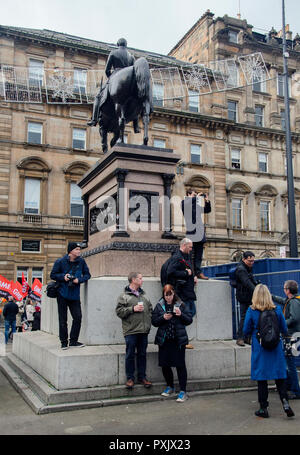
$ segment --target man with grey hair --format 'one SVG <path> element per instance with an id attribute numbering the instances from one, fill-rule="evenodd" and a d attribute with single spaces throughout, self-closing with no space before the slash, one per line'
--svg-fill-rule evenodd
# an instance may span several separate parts
<path id="1" fill-rule="evenodd" d="M 300 332 L 300 297 L 298 294 L 298 283 L 293 280 L 286 280 L 283 289 L 286 299 L 272 294 L 272 299 L 283 306 L 283 311 L 288 329 L 288 337 L 293 339 L 293 335 Z M 286 356 L 287 368 L 287 383 L 288 389 L 291 393 L 289 395 L 289 399 L 300 399 L 300 389 L 297 370 L 294 357 L 293 355 Z"/>
<path id="2" fill-rule="evenodd" d="M 128 277 L 129 285 L 125 287 L 124 292 L 118 297 L 116 309 L 116 314 L 122 321 L 122 327 L 126 345 L 125 368 L 127 379 L 125 386 L 128 390 L 134 388 L 135 374 L 135 354 L 137 358 L 137 378 L 139 383 L 143 384 L 146 389 L 153 385 L 146 377 L 146 353 L 148 342 L 148 334 L 151 328 L 152 306 L 150 301 L 141 287 L 143 282 L 142 274 L 138 272 L 131 272 Z"/>
<path id="3" fill-rule="evenodd" d="M 168 282 L 174 286 L 177 294 L 185 304 L 192 317 L 196 314 L 196 308 L 195 304 L 196 298 L 194 287 L 197 282 L 197 277 L 195 276 L 193 271 L 191 254 L 193 247 L 192 241 L 188 238 L 183 238 L 180 242 L 179 250 L 173 254 L 168 269 Z M 189 344 L 185 347 L 192 349 L 192 345 Z"/>

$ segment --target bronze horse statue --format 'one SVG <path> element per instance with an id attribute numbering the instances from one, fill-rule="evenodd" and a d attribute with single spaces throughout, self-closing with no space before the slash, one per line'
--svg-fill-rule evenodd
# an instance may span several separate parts
<path id="1" fill-rule="evenodd" d="M 151 86 L 149 65 L 145 58 L 141 57 L 131 66 L 117 70 L 110 77 L 106 84 L 101 91 L 101 99 L 98 113 L 99 129 L 102 140 L 102 149 L 105 154 L 108 150 L 107 139 L 107 133 L 113 133 L 113 137 L 109 145 L 113 147 L 119 138 L 124 143 L 124 133 L 125 125 L 131 121 L 134 121 L 134 131 L 139 133 L 138 124 L 138 117 L 142 118 L 144 128 L 143 143 L 146 146 L 148 142 L 148 128 L 150 115 L 153 110 L 152 91 Z"/>

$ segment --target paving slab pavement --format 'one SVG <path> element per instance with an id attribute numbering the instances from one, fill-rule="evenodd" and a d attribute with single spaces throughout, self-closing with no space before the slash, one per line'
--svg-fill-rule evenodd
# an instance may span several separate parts
<path id="1" fill-rule="evenodd" d="M 157 436 L 172 435 L 177 438 L 181 435 L 189 436 L 194 435 L 300 435 L 300 400 L 290 402 L 296 414 L 294 418 L 288 419 L 282 409 L 278 396 L 275 391 L 271 391 L 269 396 L 270 406 L 269 410 L 271 418 L 267 419 L 256 418 L 253 412 L 258 408 L 256 391 L 225 393 L 192 396 L 184 403 L 178 403 L 174 400 L 158 401 L 154 402 L 130 404 L 40 415 L 35 414 L 0 372 L 0 388 L 1 392 L 0 407 L 0 435 L 92 435 L 115 436 L 130 435 L 136 437 L 143 435 Z"/>

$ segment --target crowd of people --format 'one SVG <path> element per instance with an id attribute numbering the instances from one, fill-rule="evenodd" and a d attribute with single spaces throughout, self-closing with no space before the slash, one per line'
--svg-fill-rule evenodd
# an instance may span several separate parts
<path id="1" fill-rule="evenodd" d="M 1 302 L 3 306 L 2 313 L 4 320 L 4 326 L 5 344 L 8 344 L 9 341 L 13 339 L 13 334 L 16 332 L 23 332 L 29 330 L 35 331 L 40 329 L 40 316 L 41 308 L 40 304 L 28 298 L 23 301 L 18 301 L 11 295 L 9 295 L 6 300 L 4 297 Z"/>
<path id="2" fill-rule="evenodd" d="M 206 194 L 198 195 L 192 190 L 187 192 L 186 203 L 181 205 L 185 219 L 191 221 L 186 223 L 192 238 L 186 237 L 181 240 L 178 249 L 163 265 L 161 275 L 162 295 L 154 308 L 142 287 L 143 277 L 140 272 L 130 272 L 128 278 L 128 284 L 118 298 L 115 311 L 121 320 L 126 349 L 125 358 L 126 389 L 132 390 L 137 382 L 147 388 L 151 387 L 152 383 L 147 376 L 147 357 L 148 335 L 152 326 L 157 328 L 154 342 L 158 347 L 158 364 L 165 382 L 161 395 L 166 398 L 176 393 L 172 368 L 176 369 L 179 386 L 177 401 L 181 403 L 187 400 L 187 383 L 188 375 L 185 357 L 186 349 L 194 349 L 185 327 L 192 325 L 196 310 L 196 296 L 195 289 L 198 279 L 209 279 L 202 274 L 201 265 L 204 244 L 206 240 L 203 222 L 198 222 L 200 216 L 211 211 L 210 203 Z M 300 299 L 297 282 L 289 280 L 284 283 L 283 289 L 286 299 L 272 294 L 267 287 L 256 280 L 253 274 L 253 265 L 256 257 L 252 251 L 245 251 L 242 258 L 235 271 L 236 296 L 240 309 L 240 322 L 237 332 L 236 344 L 242 349 L 246 344 L 251 344 L 251 379 L 257 381 L 259 409 L 255 413 L 256 417 L 269 418 L 268 381 L 275 380 L 276 386 L 284 411 L 288 417 L 295 416 L 288 400 L 300 398 L 300 389 L 294 353 L 292 342 L 300 341 Z M 69 242 L 66 255 L 55 262 L 50 276 L 57 284 L 57 295 L 60 343 L 63 350 L 73 347 L 84 347 L 84 344 L 78 341 L 82 318 L 80 296 L 80 284 L 89 280 L 91 276 L 86 262 L 80 255 L 82 246 L 76 242 Z M 9 341 L 9 332 L 21 331 L 25 314 L 27 324 L 32 324 L 32 330 L 39 329 L 40 309 L 31 302 L 27 302 L 26 306 L 18 304 L 11 295 L 3 310 L 5 322 L 5 343 Z M 72 317 L 72 326 L 69 334 L 68 330 L 67 319 L 68 308 Z M 198 204 L 202 197 L 205 205 Z M 269 335 L 269 345 L 265 340 Z M 273 335 L 272 346 L 270 339 Z M 34 327 L 35 321 L 38 328 Z"/>

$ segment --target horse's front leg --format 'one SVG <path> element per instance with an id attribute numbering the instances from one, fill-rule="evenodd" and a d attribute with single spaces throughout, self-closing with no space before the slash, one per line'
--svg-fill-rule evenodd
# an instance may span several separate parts
<path id="1" fill-rule="evenodd" d="M 119 120 L 119 125 L 120 139 L 122 143 L 124 143 L 124 139 L 125 121 L 124 107 L 120 104 L 116 104 L 115 107 L 116 114 Z"/>

